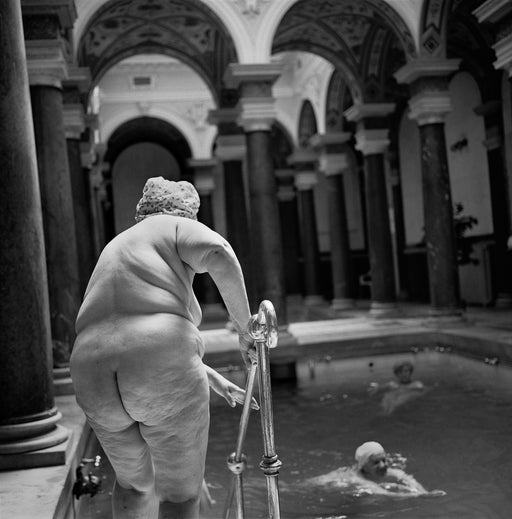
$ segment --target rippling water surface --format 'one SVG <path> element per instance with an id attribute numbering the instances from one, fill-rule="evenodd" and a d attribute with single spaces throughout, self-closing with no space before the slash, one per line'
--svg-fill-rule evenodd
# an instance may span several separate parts
<path id="1" fill-rule="evenodd" d="M 276 450 L 283 464 L 279 478 L 281 518 L 324 519 L 382 518 L 399 519 L 509 519 L 512 515 L 512 370 L 501 366 L 492 366 L 446 353 L 427 351 L 415 354 L 345 360 L 313 359 L 299 365 L 297 384 L 273 383 L 273 396 Z M 383 496 L 355 496 L 344 494 L 338 489 L 304 484 L 305 480 L 353 463 L 353 454 L 357 446 L 367 440 L 380 441 L 387 451 L 401 455 L 407 460 L 405 469 L 429 490 L 440 489 L 446 492 L 446 496 L 425 496 L 402 498 Z M 206 519 L 222 518 L 231 478 L 225 459 L 235 448 L 241 408 L 232 409 L 215 395 L 212 400 L 210 438 L 206 475 L 212 496 L 217 502 Z M 246 519 L 268 518 L 265 478 L 259 466 L 263 451 L 259 413 L 252 412 L 245 447 L 248 463 L 244 476 L 244 488 Z M 392 365 L 405 357 L 415 364 L 414 379 L 422 380 L 429 389 L 423 396 L 398 408 L 390 415 L 385 415 L 380 406 L 382 396 L 369 396 L 366 390 L 370 382 L 385 382 L 393 378 Z M 93 498 L 83 497 L 80 519 L 110 517 L 110 498 L 108 491 L 113 478 L 107 461 L 104 457 L 103 475 L 105 492 Z M 226 375 L 239 385 L 244 385 L 242 373 Z"/>
<path id="2" fill-rule="evenodd" d="M 449 353 L 430 351 L 417 354 L 328 362 L 320 360 L 299 365 L 298 384 L 273 384 L 273 395 L 276 450 L 283 464 L 279 478 L 281 512 L 282 518 L 378 518 L 509 519 L 512 515 L 512 370 L 458 357 Z M 353 463 L 353 454 L 357 446 L 367 440 L 378 440 L 390 453 L 398 453 L 407 459 L 406 471 L 414 475 L 428 490 L 442 489 L 447 495 L 400 498 L 385 496 L 356 497 L 342 494 L 339 489 L 311 487 L 303 484 L 304 480 Z M 216 503 L 211 518 L 221 517 L 231 477 L 225 463 L 226 456 L 235 448 L 239 413 L 216 400 L 213 404 L 206 476 Z M 383 414 L 380 406 L 381 396 L 368 396 L 366 389 L 370 381 L 384 382 L 391 379 L 393 363 L 405 357 L 413 361 L 415 366 L 414 378 L 424 382 L 429 388 L 423 396 L 398 408 L 390 415 Z M 267 518 L 265 478 L 259 466 L 263 450 L 258 413 L 252 413 L 245 451 L 249 462 L 243 477 L 246 515 L 248 519 Z"/>

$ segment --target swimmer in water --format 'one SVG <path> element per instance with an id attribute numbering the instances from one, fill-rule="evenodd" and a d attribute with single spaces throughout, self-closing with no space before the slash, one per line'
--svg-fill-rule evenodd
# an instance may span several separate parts
<path id="1" fill-rule="evenodd" d="M 369 385 L 368 392 L 371 396 L 381 391 L 385 391 L 381 404 L 384 414 L 390 414 L 398 407 L 421 396 L 425 391 L 425 386 L 420 380 L 413 381 L 412 376 L 414 369 L 412 362 L 405 360 L 394 365 L 393 371 L 397 380 L 392 380 L 382 385 L 373 382 Z"/>
<path id="2" fill-rule="evenodd" d="M 342 467 L 327 474 L 310 479 L 305 482 L 309 485 L 326 486 L 339 488 L 355 496 L 379 494 L 380 495 L 407 496 L 430 495 L 444 495 L 444 491 L 436 490 L 429 492 L 413 477 L 400 468 L 390 467 L 388 457 L 382 445 L 374 441 L 364 443 L 358 447 L 355 453 L 355 465 L 351 467 Z"/>

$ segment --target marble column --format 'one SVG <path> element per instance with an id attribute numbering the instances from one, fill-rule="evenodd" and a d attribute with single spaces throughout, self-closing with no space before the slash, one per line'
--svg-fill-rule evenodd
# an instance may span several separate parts
<path id="1" fill-rule="evenodd" d="M 250 233 L 247 183 L 244 174 L 244 163 L 246 155 L 246 145 L 245 134 L 222 134 L 217 137 L 215 152 L 215 156 L 222 164 L 222 168 L 224 191 L 224 202 L 227 238 L 236 253 L 242 267 L 249 301 L 251 309 L 255 312 L 259 304 L 255 287 L 255 275 L 257 271 L 257 267 L 251 246 Z M 217 110 L 209 119 L 213 123 L 236 121 L 236 116 L 231 109 Z"/>
<path id="2" fill-rule="evenodd" d="M 74 325 L 79 306 L 81 302 L 73 202 L 63 114 L 62 80 L 67 77 L 66 51 L 63 42 L 53 39 L 37 40 L 29 39 L 26 43 L 31 98 L 42 204 L 51 317 L 54 368 L 61 368 L 68 365 L 70 353 L 75 336 Z"/>
<path id="3" fill-rule="evenodd" d="M 3 0 L 0 4 L 0 29 L 1 39 L 0 66 L 2 78 L 2 92 L 0 96 L 0 138 L 2 145 L 0 164 L 2 188 L 0 192 L 0 238 L 2 242 L 0 249 L 0 328 L 2 332 L 2 346 L 0 350 L 0 469 L 13 469 L 65 463 L 63 451 L 57 452 L 56 447 L 67 439 L 69 432 L 57 423 L 62 416 L 55 405 L 52 371 L 52 355 L 44 239 L 35 145 L 33 132 L 20 3 L 16 0 Z"/>
<path id="4" fill-rule="evenodd" d="M 347 219 L 343 172 L 349 168 L 349 162 L 345 149 L 352 134 L 341 132 L 335 132 L 322 135 L 317 135 L 311 138 L 310 142 L 319 155 L 319 171 L 325 175 L 327 180 L 327 199 L 329 214 L 329 223 L 331 258 L 333 298 L 331 307 L 335 311 L 343 311 L 354 307 L 354 298 L 355 286 L 352 273 L 349 236 Z"/>
<path id="5" fill-rule="evenodd" d="M 378 316 L 393 312 L 396 306 L 395 274 L 392 239 L 390 224 L 384 157 L 389 145 L 388 130 L 382 127 L 386 124 L 386 117 L 394 111 L 394 104 L 364 104 L 356 105 L 345 111 L 345 115 L 349 121 L 357 121 L 356 148 L 364 155 L 364 167 L 366 210 L 371 282 L 371 303 L 370 314 Z"/>
<path id="6" fill-rule="evenodd" d="M 80 94 L 74 80 L 72 84 L 68 84 L 65 89 L 64 122 L 67 147 L 75 223 L 75 234 L 77 242 L 77 250 L 80 296 L 82 298 L 95 264 L 96 258 L 92 222 L 89 177 L 88 168 L 83 167 L 81 139 L 83 133 L 86 129 L 86 118 L 83 105 L 80 101 Z M 88 77 L 88 69 L 78 71 L 84 78 L 84 82 Z"/>
<path id="7" fill-rule="evenodd" d="M 226 82 L 239 88 L 240 96 L 239 107 L 240 113 L 238 122 L 243 128 L 246 136 L 251 218 L 251 232 L 249 238 L 252 243 L 253 261 L 258 273 L 256 280 L 256 293 L 259 300 L 268 299 L 274 305 L 279 323 L 283 326 L 288 322 L 286 308 L 282 245 L 277 195 L 277 187 L 271 153 L 270 138 L 270 131 L 276 115 L 271 86 L 281 73 L 281 66 L 275 64 L 255 65 L 231 64 L 227 69 Z"/>
<path id="8" fill-rule="evenodd" d="M 189 167 L 194 171 L 194 185 L 200 196 L 200 206 L 198 216 L 198 220 L 213 230 L 215 230 L 214 219 L 212 194 L 215 188 L 214 171 L 218 164 L 217 159 L 190 159 L 188 162 Z M 203 321 L 221 320 L 225 320 L 227 315 L 217 288 L 209 275 L 203 274 L 196 277 L 196 281 L 199 285 L 199 291 L 202 296 L 201 304 L 202 302 Z"/>
<path id="9" fill-rule="evenodd" d="M 299 306 L 302 304 L 303 282 L 303 272 L 302 265 L 299 261 L 300 253 L 300 233 L 298 219 L 297 194 L 294 184 L 294 170 L 290 168 L 277 170 L 275 172 L 278 183 L 278 189 L 279 213 L 280 217 L 285 275 L 285 285 L 288 302 L 295 306 Z"/>
<path id="10" fill-rule="evenodd" d="M 294 180 L 297 196 L 303 265 L 304 287 L 304 305 L 309 306 L 317 306 L 323 304 L 324 300 L 322 294 L 320 278 L 320 262 L 316 213 L 314 195 L 314 189 L 318 182 L 316 170 L 316 153 L 312 150 L 298 149 L 288 159 L 288 163 L 295 168 Z"/>
<path id="11" fill-rule="evenodd" d="M 495 249 L 497 257 L 496 268 L 497 283 L 496 306 L 501 307 L 510 307 L 512 303 L 512 192 L 512 125 L 510 121 L 512 117 L 512 64 L 512 3 L 505 0 L 487 0 L 472 12 L 480 23 L 491 26 L 496 38 L 493 48 L 496 56 L 494 64 L 495 69 L 504 71 L 509 82 L 508 96 L 493 117 L 495 121 L 489 125 L 489 106 L 483 107 L 486 112 L 481 114 L 486 118 L 487 138 L 485 144 L 488 150 L 493 210 L 493 220 L 496 244 Z M 496 116 L 500 118 L 496 124 Z M 502 243 L 505 235 L 505 244 Z"/>
<path id="12" fill-rule="evenodd" d="M 502 308 L 512 308 L 512 272 L 510 268 L 507 247 L 508 238 L 511 234 L 511 226 L 510 203 L 508 196 L 508 185 L 504 157 L 503 143 L 502 104 L 498 101 L 491 101 L 474 108 L 475 113 L 484 118 L 486 130 L 486 138 L 483 144 L 486 147 L 489 167 L 489 180 L 491 193 L 493 226 L 494 232 L 493 261 L 493 281 L 495 296 L 495 306 Z"/>
<path id="13" fill-rule="evenodd" d="M 428 59 L 409 63 L 396 72 L 395 76 L 400 83 L 409 83 L 412 96 L 409 102 L 409 117 L 418 123 L 420 136 L 425 232 L 429 277 L 431 315 L 440 316 L 461 315 L 460 295 L 455 234 L 453 218 L 453 210 L 444 127 L 445 118 L 452 108 L 448 85 L 449 76 L 458 70 L 460 60 L 438 60 Z"/>

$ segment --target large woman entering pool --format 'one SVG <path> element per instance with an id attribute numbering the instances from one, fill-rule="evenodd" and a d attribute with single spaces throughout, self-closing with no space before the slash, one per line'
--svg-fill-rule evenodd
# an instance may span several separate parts
<path id="1" fill-rule="evenodd" d="M 137 224 L 117 236 L 104 248 L 89 282 L 76 324 L 77 337 L 71 360 L 71 371 L 77 399 L 114 469 L 116 477 L 112 498 L 114 519 L 149 518 L 156 495 L 160 501 L 161 518 L 198 518 L 200 496 L 204 473 L 209 424 L 209 385 L 232 405 L 243 400 L 243 390 L 203 364 L 204 345 L 197 327 L 201 320 L 201 310 L 192 289 L 194 274 L 208 272 L 216 284 L 239 335 L 239 342 L 244 361 L 252 342 L 246 332 L 250 312 L 241 267 L 230 245 L 218 234 L 195 220 L 199 205 L 199 195 L 189 182 L 171 182 L 159 177 L 147 181 L 136 211 Z"/>

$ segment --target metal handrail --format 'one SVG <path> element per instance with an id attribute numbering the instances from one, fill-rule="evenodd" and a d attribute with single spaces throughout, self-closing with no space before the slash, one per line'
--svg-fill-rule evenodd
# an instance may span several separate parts
<path id="1" fill-rule="evenodd" d="M 240 422 L 236 450 L 228 457 L 227 464 L 234 476 L 225 508 L 224 519 L 229 519 L 232 508 L 233 500 L 236 496 L 236 519 L 244 519 L 243 481 L 242 477 L 245 466 L 245 457 L 242 451 L 248 424 L 250 409 L 250 404 L 253 392 L 256 373 L 259 373 L 260 415 L 263 435 L 264 453 L 260 466 L 266 478 L 269 513 L 269 519 L 280 519 L 279 497 L 277 477 L 282 464 L 275 451 L 273 414 L 270 375 L 269 349 L 277 346 L 278 338 L 278 329 L 275 309 L 270 301 L 264 299 L 259 306 L 258 314 L 252 316 L 248 325 L 248 333 L 255 342 L 257 355 L 257 361 L 253 361 L 250 368 L 246 385 L 246 394 Z"/>

